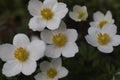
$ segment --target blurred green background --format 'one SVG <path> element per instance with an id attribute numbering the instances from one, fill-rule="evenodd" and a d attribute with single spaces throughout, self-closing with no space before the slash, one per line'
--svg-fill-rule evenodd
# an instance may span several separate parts
<path id="1" fill-rule="evenodd" d="M 120 34 L 120 0 L 58 0 L 65 3 L 66 3 L 70 11 L 73 7 L 75 4 L 84 6 L 83 5 L 87 6 L 89 17 L 87 20 L 88 21 L 79 22 L 79 23 L 74 21 L 69 18 L 68 13 L 67 15 L 64 19 L 64 20 L 66 23 L 68 28 L 72 28 L 77 29 L 78 33 L 79 33 L 79 37 L 77 41 L 77 43 L 79 47 L 79 51 L 74 58 L 66 58 L 62 57 L 63 63 L 63 64 L 69 71 L 69 73 L 67 77 L 60 79 L 61 80 L 111 80 L 113 76 L 115 73 L 120 71 L 120 46 L 116 47 L 114 47 L 114 49 L 113 53 L 109 54 L 105 54 L 100 52 L 95 48 L 89 45 L 84 38 L 84 37 L 87 33 L 87 31 L 89 27 L 89 21 L 90 23 L 93 19 L 93 13 L 97 11 L 101 11 L 101 12 L 105 13 L 109 10 L 111 11 L 115 20 L 115 24 L 117 25 L 118 29 L 117 28 L 118 32 L 116 33 Z M 31 32 L 33 31 L 28 28 L 28 23 L 31 17 L 32 17 L 29 13 L 27 9 L 28 3 L 29 0 L 0 0 L 0 44 L 8 43 L 12 43 L 12 40 L 15 34 L 20 33 L 24 33 L 28 35 L 29 36 L 34 35 L 38 35 L 39 37 L 39 32 Z M 36 72 L 29 76 L 26 76 L 22 74 L 20 74 L 14 77 L 8 78 L 3 75 L 2 74 L 2 70 L 1 72 L 4 63 L 1 59 L 0 61 L 0 80 L 34 80 L 34 75 L 36 75 L 39 71 L 40 73 L 39 67 L 37 67 Z M 38 66 L 40 62 L 44 60 L 50 60 L 46 57 L 36 63 L 38 63 Z M 118 75 L 116 75 L 116 80 L 120 80 L 120 76 Z"/>

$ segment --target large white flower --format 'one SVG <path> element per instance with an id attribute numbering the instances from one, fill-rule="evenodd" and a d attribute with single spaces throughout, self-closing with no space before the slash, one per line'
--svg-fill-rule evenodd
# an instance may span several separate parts
<path id="1" fill-rule="evenodd" d="M 112 15 L 110 11 L 107 11 L 107 13 L 105 15 L 99 11 L 95 13 L 94 12 L 93 19 L 95 21 L 91 22 L 90 23 L 91 27 L 96 27 L 100 29 L 105 25 L 108 24 L 113 24 L 114 23 L 114 19 L 112 19 Z"/>
<path id="2" fill-rule="evenodd" d="M 69 12 L 69 14 L 70 18 L 74 20 L 79 22 L 83 20 L 84 21 L 87 19 L 88 15 L 86 6 L 82 6 L 76 5 L 73 7 L 73 11 Z"/>
<path id="3" fill-rule="evenodd" d="M 41 31 L 46 27 L 49 29 L 53 30 L 58 28 L 62 18 L 64 18 L 68 11 L 68 7 L 67 9 L 66 4 L 60 2 L 60 3 L 56 0 L 44 0 L 43 4 L 41 1 L 37 0 L 30 0 L 28 5 L 28 9 L 30 13 L 33 17 L 31 19 L 29 23 L 29 28 L 33 30 L 34 31 Z"/>
<path id="4" fill-rule="evenodd" d="M 35 77 L 36 80 L 59 80 L 57 79 L 62 78 L 68 75 L 68 70 L 64 67 L 62 66 L 62 62 L 60 58 L 56 59 L 53 59 L 51 62 L 51 63 L 47 61 L 42 62 L 40 65 L 41 73 L 38 73 Z"/>
<path id="5" fill-rule="evenodd" d="M 77 39 L 78 35 L 76 30 L 74 29 L 66 29 L 66 24 L 63 22 L 61 22 L 59 29 L 53 30 L 55 31 L 45 30 L 41 32 L 41 36 L 42 40 L 46 42 L 48 45 L 47 45 L 45 54 L 47 57 L 56 58 L 60 57 L 61 55 L 61 54 L 65 57 L 71 57 L 75 56 L 75 55 L 78 51 L 78 47 L 75 42 Z"/>
<path id="6" fill-rule="evenodd" d="M 100 51 L 104 53 L 111 53 L 113 50 L 113 46 L 117 46 L 120 45 L 120 35 L 116 35 L 117 29 L 117 27 L 113 24 L 108 24 L 106 25 L 101 29 L 96 28 L 92 27 L 91 26 L 88 30 L 88 35 L 85 36 L 86 39 L 88 43 L 95 47 L 97 47 L 99 51 Z"/>
<path id="7" fill-rule="evenodd" d="M 45 45 L 45 43 L 43 41 L 39 40 L 37 40 L 37 39 L 30 42 L 29 38 L 24 34 L 19 34 L 15 35 L 15 36 L 13 40 L 13 44 L 14 45 L 10 44 L 7 43 L 0 46 L 0 57 L 3 61 L 7 61 L 6 62 L 3 67 L 2 72 L 2 73 L 8 77 L 14 76 L 20 73 L 21 72 L 26 75 L 31 75 L 36 69 L 36 65 L 37 67 L 36 61 L 44 56 L 44 52 L 46 48 Z"/>

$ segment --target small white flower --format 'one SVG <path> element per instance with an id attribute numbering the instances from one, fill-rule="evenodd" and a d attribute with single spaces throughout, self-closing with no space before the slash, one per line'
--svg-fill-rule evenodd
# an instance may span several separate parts
<path id="1" fill-rule="evenodd" d="M 88 14 L 86 6 L 82 6 L 76 5 L 73 7 L 73 11 L 71 12 L 69 12 L 69 14 L 70 18 L 74 20 L 79 22 L 83 20 L 84 21 L 87 19 L 88 15 Z"/>
<path id="2" fill-rule="evenodd" d="M 66 24 L 63 22 L 61 22 L 59 29 L 57 29 L 53 31 L 47 30 L 43 30 L 41 33 L 41 37 L 43 41 L 44 41 L 49 45 L 47 45 L 45 54 L 47 57 L 56 58 L 60 57 L 61 55 L 61 54 L 65 57 L 71 57 L 75 56 L 75 55 L 78 51 L 78 47 L 75 42 L 77 39 L 78 35 L 76 30 L 74 29 L 66 29 Z"/>
<path id="3" fill-rule="evenodd" d="M 62 62 L 60 58 L 56 59 L 53 59 L 51 62 L 51 63 L 47 61 L 42 62 L 40 65 L 41 73 L 39 73 L 35 76 L 35 80 L 59 80 L 57 79 L 62 78 L 68 75 L 68 70 L 64 67 L 62 66 Z"/>
<path id="4" fill-rule="evenodd" d="M 33 17 L 31 19 L 29 23 L 29 28 L 33 30 L 34 31 L 41 31 L 46 27 L 49 29 L 53 30 L 58 28 L 62 18 L 64 18 L 68 11 L 68 7 L 67 9 L 66 4 L 60 2 L 60 3 L 56 0 L 44 0 L 43 4 L 41 1 L 37 0 L 30 0 L 28 5 L 28 9 L 30 13 Z"/>
<path id="5" fill-rule="evenodd" d="M 21 72 L 26 75 L 30 75 L 35 71 L 37 66 L 36 61 L 44 56 L 44 52 L 46 48 L 45 45 L 45 43 L 43 41 L 39 40 L 35 39 L 37 40 L 33 40 L 30 42 L 29 38 L 24 34 L 19 34 L 15 35 L 15 36 L 13 40 L 13 45 L 11 44 L 4 44 L 0 46 L 0 58 L 4 61 L 6 62 L 3 67 L 2 72 L 2 73 L 8 77 L 15 76 Z"/>
<path id="6" fill-rule="evenodd" d="M 110 11 L 107 11 L 107 13 L 105 15 L 99 11 L 95 13 L 94 12 L 93 19 L 95 21 L 91 22 L 90 23 L 91 27 L 96 27 L 100 29 L 105 25 L 108 24 L 113 24 L 114 23 L 114 19 L 112 19 L 112 15 Z"/>
<path id="7" fill-rule="evenodd" d="M 99 51 L 100 51 L 104 53 L 111 53 L 113 50 L 113 46 L 117 46 L 120 45 L 120 35 L 116 35 L 117 29 L 117 27 L 113 24 L 109 24 L 105 25 L 102 29 L 100 29 L 94 27 L 90 27 L 88 30 L 88 35 L 86 36 L 85 37 L 88 43 L 95 47 L 97 47 Z"/>

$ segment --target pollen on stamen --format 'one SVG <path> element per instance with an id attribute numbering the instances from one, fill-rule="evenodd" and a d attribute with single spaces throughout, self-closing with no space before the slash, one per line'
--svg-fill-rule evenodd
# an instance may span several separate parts
<path id="1" fill-rule="evenodd" d="M 52 39 L 53 42 L 55 46 L 60 47 L 64 46 L 66 43 L 67 38 L 66 37 L 64 34 L 60 33 L 59 33 L 55 35 L 54 35 Z"/>
<path id="2" fill-rule="evenodd" d="M 107 21 L 104 20 L 102 21 L 98 24 L 101 29 L 106 23 L 107 25 Z"/>
<path id="3" fill-rule="evenodd" d="M 85 16 L 85 12 L 80 12 L 77 18 L 80 19 L 81 19 Z"/>
<path id="4" fill-rule="evenodd" d="M 46 72 L 48 78 L 55 78 L 57 74 L 57 70 L 53 68 L 49 68 Z"/>
<path id="5" fill-rule="evenodd" d="M 98 43 L 102 45 L 107 45 L 105 44 L 109 43 L 110 39 L 110 37 L 107 33 L 101 34 L 103 33 L 99 33 L 98 36 L 97 40 L 98 38 Z"/>
<path id="6" fill-rule="evenodd" d="M 53 17 L 53 13 L 51 9 L 49 8 L 44 8 L 40 11 L 40 15 L 41 15 L 43 19 L 48 20 L 49 20 Z"/>
<path id="7" fill-rule="evenodd" d="M 18 60 L 22 62 L 26 61 L 28 58 L 29 54 L 28 53 L 24 48 L 20 47 L 21 48 L 17 48 L 14 53 L 14 57 Z"/>

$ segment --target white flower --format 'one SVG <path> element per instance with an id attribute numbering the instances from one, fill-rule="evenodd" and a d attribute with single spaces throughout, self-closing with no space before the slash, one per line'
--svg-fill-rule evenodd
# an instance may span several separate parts
<path id="1" fill-rule="evenodd" d="M 46 27 L 49 29 L 53 30 L 58 28 L 62 18 L 64 18 L 68 11 L 68 7 L 67 9 L 66 4 L 60 2 L 59 4 L 57 0 L 44 0 L 43 4 L 41 1 L 37 0 L 30 0 L 28 5 L 28 9 L 31 15 L 33 16 L 30 20 L 29 24 L 29 28 L 33 30 L 34 31 L 41 31 Z"/>
<path id="2" fill-rule="evenodd" d="M 39 73 L 35 76 L 35 80 L 59 80 L 57 79 L 62 78 L 68 75 L 68 70 L 64 67 L 62 66 L 62 62 L 60 58 L 56 59 L 53 59 L 51 62 L 51 63 L 47 61 L 42 62 L 40 65 L 41 73 Z"/>
<path id="3" fill-rule="evenodd" d="M 39 40 L 35 39 L 37 40 L 33 40 L 30 42 L 29 38 L 24 34 L 19 34 L 15 35 L 15 36 L 13 40 L 13 44 L 14 45 L 10 44 L 7 43 L 0 46 L 0 56 L 2 60 L 6 62 L 3 67 L 2 72 L 2 73 L 8 77 L 14 76 L 20 73 L 21 72 L 26 75 L 30 75 L 35 71 L 37 66 L 36 61 L 44 56 L 44 52 L 46 48 L 45 45 L 45 43 L 43 41 Z"/>
<path id="4" fill-rule="evenodd" d="M 66 24 L 63 22 L 61 22 L 59 29 L 53 31 L 47 30 L 45 30 L 41 32 L 41 36 L 42 40 L 46 42 L 48 45 L 47 45 L 45 54 L 47 57 L 56 58 L 60 57 L 61 55 L 61 54 L 65 57 L 71 57 L 75 56 L 75 55 L 78 51 L 78 47 L 75 42 L 77 39 L 78 35 L 76 30 L 74 29 L 66 29 Z"/>
<path id="5" fill-rule="evenodd" d="M 79 22 L 83 20 L 84 21 L 87 19 L 88 15 L 86 6 L 82 6 L 76 5 L 73 7 L 73 11 L 71 12 L 69 12 L 69 14 L 70 18 L 74 20 Z"/>
<path id="6" fill-rule="evenodd" d="M 90 23 L 91 27 L 96 27 L 100 29 L 105 25 L 108 24 L 113 24 L 114 23 L 114 19 L 112 19 L 112 15 L 110 11 L 107 11 L 106 15 L 105 15 L 99 11 L 95 13 L 94 12 L 93 19 L 95 21 L 91 22 Z"/>
<path id="7" fill-rule="evenodd" d="M 116 35 L 117 29 L 117 27 L 113 24 L 109 24 L 105 25 L 102 29 L 100 29 L 94 27 L 90 27 L 88 30 L 88 35 L 86 36 L 85 37 L 88 43 L 95 47 L 97 47 L 99 51 L 103 52 L 104 53 L 111 53 L 113 50 L 113 46 L 118 46 L 120 43 L 120 35 Z"/>

